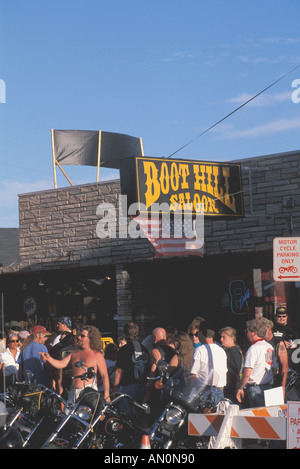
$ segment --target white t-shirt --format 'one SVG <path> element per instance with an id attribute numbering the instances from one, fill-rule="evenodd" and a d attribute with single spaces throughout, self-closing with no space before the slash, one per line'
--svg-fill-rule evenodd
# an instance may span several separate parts
<path id="1" fill-rule="evenodd" d="M 275 352 L 273 346 L 264 340 L 259 340 L 250 346 L 246 353 L 244 365 L 245 368 L 252 368 L 252 372 L 249 379 L 248 384 L 267 384 L 272 383 L 273 379 L 273 373 L 272 369 L 277 368 L 277 364 L 275 356 Z"/>
<path id="2" fill-rule="evenodd" d="M 194 353 L 194 361 L 190 373 L 196 375 L 199 381 L 204 385 L 210 385 L 222 388 L 226 386 L 227 364 L 227 357 L 225 351 L 218 344 L 204 344 L 198 347 L 197 347 Z"/>
<path id="3" fill-rule="evenodd" d="M 0 362 L 4 364 L 5 370 L 5 376 L 9 376 L 15 374 L 16 376 L 18 375 L 19 365 L 17 362 L 17 360 L 20 354 L 20 350 L 19 348 L 17 349 L 16 360 L 10 351 L 8 347 L 5 352 L 0 354 Z"/>
<path id="4" fill-rule="evenodd" d="M 56 336 L 50 345 L 52 346 L 50 347 L 53 347 L 59 343 L 61 338 L 61 334 L 60 334 Z"/>
<path id="5" fill-rule="evenodd" d="M 1 340 L 0 341 L 0 354 L 3 354 L 6 350 L 6 343 L 3 339 Z"/>

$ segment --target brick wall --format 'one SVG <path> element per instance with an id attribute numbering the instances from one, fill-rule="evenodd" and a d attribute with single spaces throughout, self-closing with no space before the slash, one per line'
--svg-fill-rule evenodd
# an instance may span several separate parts
<path id="1" fill-rule="evenodd" d="M 100 218 L 96 212 L 98 205 L 103 202 L 117 204 L 120 187 L 119 181 L 81 185 L 19 195 L 20 239 L 20 269 L 51 269 L 59 267 L 82 266 L 91 266 L 109 264 L 118 264 L 143 260 L 153 259 L 153 249 L 146 239 L 99 239 L 96 232 L 97 223 Z M 205 219 L 205 242 L 207 255 L 223 254 L 228 253 L 262 251 L 272 249 L 273 238 L 280 236 L 300 236 L 300 152 L 287 153 L 241 160 L 245 215 L 244 219 L 225 220 Z"/>

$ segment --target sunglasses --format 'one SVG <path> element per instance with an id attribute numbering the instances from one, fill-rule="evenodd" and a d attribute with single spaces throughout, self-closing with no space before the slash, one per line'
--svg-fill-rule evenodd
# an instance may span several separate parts
<path id="1" fill-rule="evenodd" d="M 189 333 L 189 336 L 192 337 L 198 337 L 198 333 Z"/>
<path id="2" fill-rule="evenodd" d="M 15 343 L 19 342 L 19 340 L 10 340 L 9 343 Z"/>

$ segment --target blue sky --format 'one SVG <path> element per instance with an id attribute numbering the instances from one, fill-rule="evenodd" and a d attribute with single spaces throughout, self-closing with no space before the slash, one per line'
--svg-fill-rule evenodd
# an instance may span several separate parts
<path id="1" fill-rule="evenodd" d="M 49 2 L 38 0 L 12 0 L 1 3 L 0 20 L 0 81 L 6 85 L 5 102 L 0 102 L 0 227 L 18 227 L 18 194 L 53 188 L 53 179 L 50 129 L 102 130 L 122 133 L 142 138 L 145 156 L 168 156 L 192 140 L 174 157 L 213 161 L 225 161 L 300 149 L 300 103 L 293 102 L 292 93 L 298 90 L 292 86 L 294 80 L 300 80 L 300 68 L 200 138 L 195 137 L 276 80 L 300 64 L 299 8 L 294 0 L 277 1 L 193 0 L 109 0 L 53 0 Z M 66 166 L 66 170 L 74 185 L 96 181 L 96 168 Z M 118 171 L 101 169 L 101 179 L 118 178 Z M 68 186 L 68 182 L 58 169 L 58 187 Z"/>

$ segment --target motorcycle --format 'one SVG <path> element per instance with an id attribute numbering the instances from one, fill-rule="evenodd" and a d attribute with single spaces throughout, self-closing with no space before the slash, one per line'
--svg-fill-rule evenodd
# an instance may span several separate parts
<path id="1" fill-rule="evenodd" d="M 288 371 L 288 379 L 285 390 L 285 395 L 286 401 L 300 401 L 300 373 L 294 370 L 290 369 Z"/>
<path id="2" fill-rule="evenodd" d="M 21 435 L 16 429 L 12 428 L 7 428 L 6 424 L 9 413 L 7 408 L 8 400 L 8 396 L 4 393 L 0 395 L 0 449 L 18 449 L 22 447 L 23 440 Z M 9 404 L 12 405 L 12 403 Z"/>
<path id="3" fill-rule="evenodd" d="M 150 408 L 145 404 L 140 404 L 133 400 L 131 396 L 123 393 L 119 393 L 109 402 L 105 405 L 100 414 L 85 431 L 77 442 L 73 445 L 72 449 L 82 448 L 83 441 L 86 441 L 85 446 L 93 447 L 95 449 L 135 449 L 139 447 L 143 436 L 147 431 L 138 424 L 141 413 L 150 414 Z M 124 399 L 128 400 L 129 404 L 133 411 L 134 418 L 129 418 L 127 414 L 118 410 L 118 403 Z M 89 440 L 89 435 L 92 436 Z"/>
<path id="4" fill-rule="evenodd" d="M 3 440 L 0 441 L 0 447 L 10 439 L 9 435 L 13 435 L 14 440 L 18 441 L 18 448 L 39 448 L 45 439 L 55 426 L 63 413 L 62 408 L 68 405 L 60 396 L 50 389 L 32 380 L 33 375 L 27 372 L 27 382 L 18 382 L 9 386 L 5 394 L 2 395 L 1 400 L 7 412 L 6 421 L 2 434 Z"/>
<path id="5" fill-rule="evenodd" d="M 188 414 L 198 412 L 206 413 L 215 412 L 217 407 L 212 397 L 203 392 L 206 386 L 197 384 L 190 379 L 189 367 L 180 368 L 171 378 L 168 372 L 168 365 L 161 360 L 158 364 L 159 376 L 155 378 L 156 386 L 162 388 L 162 402 L 165 408 L 162 413 L 150 428 L 146 429 L 139 424 L 144 413 L 149 415 L 150 409 L 147 404 L 140 404 L 136 402 L 128 395 L 121 393 L 113 397 L 110 402 L 106 402 L 98 391 L 89 386 L 84 388 L 75 404 L 69 404 L 51 390 L 36 383 L 17 383 L 13 388 L 8 390 L 6 398 L 9 405 L 10 420 L 7 426 L 2 445 L 0 436 L 0 447 L 11 447 L 53 449 L 134 449 L 140 446 L 143 435 L 148 434 L 152 449 L 206 448 L 209 441 L 205 438 L 189 437 L 187 429 L 188 423 Z M 85 380 L 97 379 L 94 368 L 86 368 L 82 362 L 77 362 L 76 366 L 83 368 L 84 374 L 75 377 Z M 134 418 L 129 418 L 127 414 L 118 411 L 118 403 L 123 399 L 127 399 L 132 407 Z M 7 441 L 13 441 L 15 446 L 7 446 Z"/>
<path id="6" fill-rule="evenodd" d="M 217 372 L 210 373 L 205 383 L 201 382 L 193 377 L 190 373 L 191 364 L 182 367 L 170 377 L 168 374 L 168 368 L 167 364 L 159 364 L 160 375 L 157 379 L 160 387 L 162 385 L 161 394 L 161 401 L 165 404 L 165 408 L 157 420 L 152 426 L 149 436 L 151 448 L 156 449 L 206 449 L 209 444 L 209 438 L 203 437 L 188 436 L 188 415 L 191 413 L 215 413 L 218 407 L 219 401 L 214 399 L 214 393 L 212 387 L 213 383 L 217 382 Z"/>
<path id="7" fill-rule="evenodd" d="M 137 440 L 142 429 L 137 431 L 138 427 L 134 421 L 125 414 L 118 411 L 117 404 L 123 399 L 128 399 L 133 409 L 137 409 L 146 413 L 150 411 L 147 405 L 140 404 L 135 401 L 129 396 L 122 393 L 117 395 L 110 402 L 106 402 L 100 392 L 90 386 L 84 388 L 75 404 L 60 421 L 58 425 L 43 444 L 40 449 L 80 449 L 129 448 L 136 448 Z M 93 367 L 86 369 L 83 362 L 78 362 L 74 365 L 84 369 L 84 373 L 76 378 L 94 380 L 93 385 L 95 384 L 96 374 Z"/>

